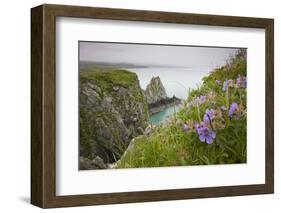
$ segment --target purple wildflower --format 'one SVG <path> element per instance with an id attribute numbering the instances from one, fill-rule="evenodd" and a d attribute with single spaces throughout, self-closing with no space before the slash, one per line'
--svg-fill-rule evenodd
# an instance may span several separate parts
<path id="1" fill-rule="evenodd" d="M 200 96 L 199 101 L 200 104 L 204 103 L 206 100 L 206 96 Z"/>
<path id="2" fill-rule="evenodd" d="M 187 132 L 189 129 L 188 125 L 185 123 L 183 127 L 183 130 Z"/>
<path id="3" fill-rule="evenodd" d="M 196 104 L 203 104 L 206 100 L 206 96 L 202 96 L 202 94 L 200 97 L 196 97 L 194 101 Z"/>
<path id="4" fill-rule="evenodd" d="M 224 106 L 222 106 L 219 108 L 223 111 L 226 111 L 228 109 Z"/>
<path id="5" fill-rule="evenodd" d="M 210 123 L 210 119 L 206 113 L 203 118 L 204 123 L 208 123 L 206 124 Z"/>
<path id="6" fill-rule="evenodd" d="M 225 91 L 227 91 L 225 90 L 229 87 L 233 87 L 233 80 L 229 79 L 231 80 L 226 80 L 224 81 L 222 90 Z"/>
<path id="7" fill-rule="evenodd" d="M 206 109 L 206 112 L 205 113 L 212 119 L 216 118 L 215 117 L 216 111 L 213 109 Z"/>
<path id="8" fill-rule="evenodd" d="M 215 113 L 216 113 L 214 109 L 206 109 L 205 115 L 204 115 L 203 119 L 205 123 L 210 123 L 215 117 Z"/>
<path id="9" fill-rule="evenodd" d="M 246 88 L 247 86 L 247 78 L 244 76 L 242 76 L 238 75 L 238 77 L 236 81 L 237 86 L 242 88 Z"/>
<path id="10" fill-rule="evenodd" d="M 198 133 L 200 141 L 203 142 L 205 142 L 205 140 L 207 144 L 212 144 L 214 139 L 216 138 L 216 133 L 205 125 L 201 126 L 203 127 L 198 127 L 197 133 Z"/>
<path id="11" fill-rule="evenodd" d="M 207 125 L 205 124 L 207 123 L 202 122 L 199 124 L 200 123 L 195 123 L 195 126 L 194 124 L 197 134 L 200 134 L 200 130 Z"/>
<path id="12" fill-rule="evenodd" d="M 237 102 L 236 104 L 235 102 L 231 104 L 230 108 L 228 113 L 229 117 L 232 117 L 234 113 L 238 108 Z"/>
<path id="13" fill-rule="evenodd" d="M 228 80 L 224 81 L 222 90 L 225 91 L 226 91 L 226 90 L 228 86 Z"/>

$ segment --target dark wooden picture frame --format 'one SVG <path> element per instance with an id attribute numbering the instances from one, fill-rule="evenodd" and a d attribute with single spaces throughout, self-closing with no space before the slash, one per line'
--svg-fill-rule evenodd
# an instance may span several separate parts
<path id="1" fill-rule="evenodd" d="M 147 11 L 119 9 L 85 7 L 56 5 L 42 5 L 31 9 L 31 126 L 31 204 L 44 208 L 91 205 L 122 203 L 140 202 L 212 197 L 246 195 L 274 193 L 274 19 L 240 17 L 178 13 Z M 139 191 L 129 192 L 79 195 L 59 196 L 56 195 L 56 66 L 56 17 L 63 17 L 86 18 L 151 22 L 201 25 L 218 26 L 241 27 L 265 29 L 266 49 L 265 57 L 266 65 L 266 114 L 265 118 L 266 134 L 265 139 L 266 144 L 265 149 L 265 184 L 215 187 L 184 189 L 159 190 L 155 191 Z"/>

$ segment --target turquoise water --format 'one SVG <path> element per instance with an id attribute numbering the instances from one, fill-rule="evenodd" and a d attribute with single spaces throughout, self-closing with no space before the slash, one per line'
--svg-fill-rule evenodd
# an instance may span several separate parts
<path id="1" fill-rule="evenodd" d="M 152 115 L 151 117 L 150 115 L 150 122 L 155 125 L 158 125 L 165 121 L 165 120 L 174 114 L 174 113 L 179 111 L 180 107 L 178 104 L 177 106 L 173 107 L 169 107 L 164 110 Z"/>

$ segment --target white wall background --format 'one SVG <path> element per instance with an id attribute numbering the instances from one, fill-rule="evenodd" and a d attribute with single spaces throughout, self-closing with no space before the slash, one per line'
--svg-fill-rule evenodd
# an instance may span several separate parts
<path id="1" fill-rule="evenodd" d="M 281 57 L 280 35 L 281 27 L 281 17 L 279 1 L 273 0 L 252 1 L 238 0 L 156 0 L 98 0 L 86 1 L 65 0 L 44 2 L 37 0 L 28 0 L 22 1 L 10 0 L 1 2 L 0 13 L 0 23 L 1 29 L 0 38 L 0 74 L 0 101 L 0 135 L 1 139 L 0 156 L 1 171 L 0 176 L 0 212 L 11 212 L 15 210 L 22 212 L 38 212 L 42 210 L 29 204 L 30 181 L 30 61 L 30 8 L 43 3 L 51 3 L 107 7 L 182 12 L 260 17 L 275 18 L 275 142 L 275 195 L 265 195 L 219 198 L 176 201 L 102 206 L 53 209 L 48 212 L 102 212 L 144 212 L 148 211 L 175 212 L 226 212 L 230 213 L 259 211 L 278 212 L 277 208 L 281 207 L 281 186 L 279 181 L 281 174 L 280 166 L 281 158 L 281 151 L 279 142 L 281 138 L 281 116 L 280 112 L 281 98 L 279 94 L 281 90 L 280 60 L 276 60 Z"/>

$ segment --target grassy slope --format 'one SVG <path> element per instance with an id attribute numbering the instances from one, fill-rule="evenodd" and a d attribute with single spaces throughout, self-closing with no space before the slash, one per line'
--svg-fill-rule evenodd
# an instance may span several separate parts
<path id="1" fill-rule="evenodd" d="M 137 75 L 134 73 L 130 72 L 126 70 L 118 69 L 103 69 L 94 68 L 86 70 L 80 72 L 80 81 L 84 81 L 91 80 L 93 81 L 99 86 L 103 89 L 109 91 L 107 90 L 112 90 L 112 86 L 121 86 L 127 88 L 128 88 L 135 85 L 138 80 Z"/>
<path id="2" fill-rule="evenodd" d="M 139 137 L 135 140 L 135 144 L 118 163 L 118 168 L 154 167 L 163 166 L 197 165 L 208 164 L 217 164 L 240 163 L 246 162 L 246 89 L 233 87 L 229 89 L 229 94 L 222 90 L 222 83 L 228 79 L 233 79 L 235 84 L 238 75 L 246 76 L 246 60 L 241 51 L 237 56 L 231 59 L 228 64 L 220 68 L 216 69 L 209 75 L 204 78 L 202 86 L 195 90 L 191 91 L 183 109 L 173 118 L 169 124 L 159 126 L 155 128 L 150 136 L 143 136 Z M 214 131 L 216 132 L 216 137 L 212 144 L 208 144 L 199 140 L 199 137 L 194 127 L 194 123 L 202 121 L 206 109 L 214 109 L 216 112 L 216 116 L 212 123 Z M 228 114 L 229 107 L 234 101 L 239 105 L 239 110 L 234 115 L 231 119 Z M 191 106 L 194 100 L 201 95 L 206 96 L 206 101 L 197 106 Z M 189 131 L 182 130 L 184 123 L 189 125 Z M 226 106 L 228 110 L 221 110 L 221 106 Z M 218 84 L 217 80 L 222 82 Z"/>

